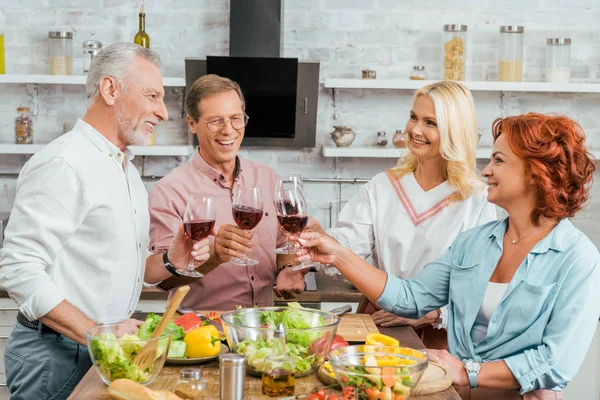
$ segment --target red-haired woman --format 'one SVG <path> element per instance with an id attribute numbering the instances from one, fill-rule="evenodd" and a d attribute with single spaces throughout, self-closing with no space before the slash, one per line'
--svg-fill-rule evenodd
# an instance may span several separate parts
<path id="1" fill-rule="evenodd" d="M 419 275 L 410 279 L 400 279 L 371 266 L 329 237 L 315 233 L 303 233 L 299 242 L 310 249 L 299 251 L 299 258 L 333 264 L 365 295 L 385 310 L 414 318 L 445 305 L 449 307 L 448 343 L 450 352 L 430 349 L 430 359 L 440 361 L 451 370 L 456 385 L 502 389 L 519 389 L 524 398 L 561 398 L 560 394 L 579 369 L 593 336 L 600 312 L 600 254 L 592 242 L 569 221 L 587 200 L 595 165 L 586 150 L 584 132 L 578 124 L 566 117 L 531 113 L 524 115 L 496 120 L 493 126 L 494 144 L 491 162 L 483 171 L 489 185 L 487 200 L 507 210 L 508 219 L 489 223 L 460 234 L 447 251 L 436 261 L 429 263 Z"/>

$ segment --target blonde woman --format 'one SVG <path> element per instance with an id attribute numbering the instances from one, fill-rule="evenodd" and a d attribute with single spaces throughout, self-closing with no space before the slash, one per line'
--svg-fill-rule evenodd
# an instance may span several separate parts
<path id="1" fill-rule="evenodd" d="M 363 259 L 372 256 L 374 265 L 384 271 L 401 278 L 415 277 L 425 264 L 438 258 L 459 233 L 496 219 L 495 207 L 486 201 L 486 187 L 476 168 L 476 151 L 478 140 L 475 106 L 470 91 L 459 83 L 448 81 L 442 81 L 425 86 L 416 92 L 406 127 L 409 152 L 399 160 L 397 167 L 376 175 L 372 180 L 361 188 L 357 196 L 349 201 L 341 211 L 335 228 L 326 232 Z M 438 309 L 417 320 L 409 320 L 381 310 L 372 315 L 376 323 L 383 326 L 410 325 L 414 327 L 423 327 L 446 319 Z M 312 230 L 323 231 L 317 223 L 312 221 Z"/>

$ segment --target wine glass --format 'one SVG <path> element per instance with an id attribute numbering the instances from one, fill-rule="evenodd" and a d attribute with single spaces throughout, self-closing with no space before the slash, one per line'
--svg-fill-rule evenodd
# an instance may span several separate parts
<path id="1" fill-rule="evenodd" d="M 233 218 L 239 228 L 246 230 L 250 230 L 257 226 L 261 220 L 263 215 L 263 197 L 261 187 L 252 187 L 240 185 L 235 188 L 233 195 L 232 208 Z M 230 262 L 237 265 L 246 266 L 259 264 L 257 260 L 246 257 L 243 258 L 232 258 Z"/>
<path id="2" fill-rule="evenodd" d="M 286 189 L 278 192 L 277 197 L 281 199 L 276 205 L 277 217 L 282 229 L 288 233 L 298 236 L 303 231 L 307 224 L 309 216 L 307 203 L 301 191 L 294 189 Z M 306 260 L 291 269 L 298 270 L 312 267 L 318 265 L 318 263 Z"/>
<path id="3" fill-rule="evenodd" d="M 275 185 L 274 199 L 275 209 L 283 205 L 280 204 L 282 201 L 285 206 L 290 207 L 290 202 L 286 203 L 284 198 L 283 200 L 280 195 L 287 189 L 292 189 L 297 190 L 303 193 L 303 183 L 301 175 L 283 175 L 277 177 Z M 281 247 L 275 249 L 276 254 L 296 254 L 296 250 L 292 242 L 286 239 L 285 244 Z"/>
<path id="4" fill-rule="evenodd" d="M 205 197 L 199 194 L 192 194 L 188 200 L 183 219 L 184 229 L 185 233 L 194 243 L 203 239 L 209 235 L 215 224 L 216 212 L 216 203 L 214 198 L 210 197 Z M 193 257 L 192 256 L 186 269 L 177 269 L 177 272 L 182 275 L 192 277 L 203 277 L 203 274 L 197 272 Z"/>

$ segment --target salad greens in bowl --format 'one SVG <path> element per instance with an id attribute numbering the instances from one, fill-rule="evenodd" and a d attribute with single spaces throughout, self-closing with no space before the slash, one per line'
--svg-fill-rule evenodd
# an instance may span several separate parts
<path id="1" fill-rule="evenodd" d="M 160 338 L 149 339 L 161 317 L 150 312 L 144 324 L 138 328 L 136 324 L 110 324 L 97 326 L 86 331 L 85 335 L 89 354 L 96 370 L 105 384 L 109 384 L 116 379 L 123 378 L 129 379 L 144 385 L 152 383 L 164 365 L 167 355 L 170 354 L 171 342 L 175 343 L 182 338 L 184 334 L 183 329 L 170 322 Z M 157 341 L 158 347 L 157 356 L 151 366 L 143 370 L 139 369 L 132 361 L 137 354 L 149 340 Z"/>
<path id="2" fill-rule="evenodd" d="M 260 377 L 265 357 L 271 354 L 276 344 L 273 338 L 275 330 L 278 324 L 283 324 L 286 335 L 286 353 L 294 362 L 296 378 L 307 375 L 318 369 L 323 362 L 329 351 L 332 341 L 336 334 L 340 318 L 332 313 L 319 310 L 301 307 L 298 303 L 288 303 L 288 307 L 272 307 L 241 309 L 221 314 L 221 318 L 225 335 L 229 346 L 234 352 L 246 355 L 247 372 Z"/>

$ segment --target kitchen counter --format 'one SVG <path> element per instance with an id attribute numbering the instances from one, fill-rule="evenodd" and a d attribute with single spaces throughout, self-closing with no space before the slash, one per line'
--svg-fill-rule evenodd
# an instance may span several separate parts
<path id="1" fill-rule="evenodd" d="M 306 303 L 333 302 L 359 302 L 362 296 L 360 292 L 353 286 L 339 277 L 334 278 L 326 275 L 321 270 L 315 274 L 317 290 L 306 290 L 301 294 L 296 296 L 295 301 Z M 167 292 L 154 288 L 144 288 L 141 294 L 140 300 L 167 300 Z M 2 290 L 0 293 L 0 298 L 9 298 L 8 293 Z M 282 298 L 276 298 L 276 301 L 286 301 Z"/>
<path id="2" fill-rule="evenodd" d="M 90 400 L 104 400 L 109 399 L 107 387 L 101 380 L 94 368 L 91 368 L 68 399 L 73 400 L 85 399 Z M 424 348 L 423 344 L 411 327 L 395 327 L 393 328 L 379 328 L 382 333 L 395 337 L 405 346 L 420 349 Z M 207 383 L 205 398 L 219 399 L 219 371 L 218 362 L 215 362 L 201 366 L 204 379 Z M 153 389 L 173 390 L 179 376 L 179 371 L 183 367 L 165 366 L 156 379 L 149 387 Z M 244 399 L 271 399 L 261 393 L 261 383 L 260 378 L 246 375 L 245 382 L 245 392 Z M 315 373 L 311 375 L 296 380 L 296 395 L 309 393 L 316 387 L 324 386 L 317 378 Z M 410 397 L 411 400 L 460 400 L 459 395 L 452 386 L 444 391 L 436 394 Z"/>

